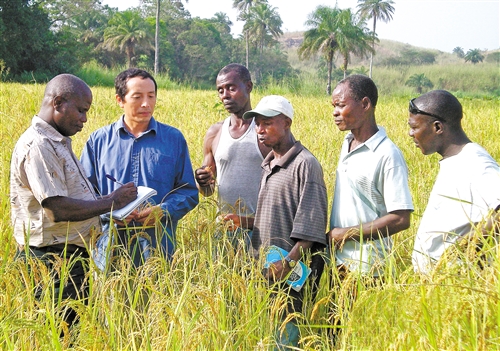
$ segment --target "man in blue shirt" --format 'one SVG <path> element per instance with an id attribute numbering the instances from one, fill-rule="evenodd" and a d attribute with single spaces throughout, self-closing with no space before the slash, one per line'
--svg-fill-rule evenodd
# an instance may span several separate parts
<path id="1" fill-rule="evenodd" d="M 94 131 L 90 136 L 82 153 L 81 160 L 88 178 L 102 196 L 114 191 L 122 183 L 133 181 L 136 186 L 147 186 L 156 190 L 158 194 L 150 198 L 152 205 L 133 212 L 122 222 L 116 221 L 118 244 L 124 247 L 130 254 L 135 266 L 141 265 L 151 254 L 151 249 L 159 249 L 169 260 L 175 250 L 175 233 L 178 221 L 198 204 L 198 190 L 195 182 L 186 140 L 180 131 L 168 125 L 156 121 L 153 117 L 157 94 L 157 85 L 154 79 L 148 72 L 135 68 L 130 68 L 120 73 L 115 80 L 116 100 L 125 113 L 117 122 Z M 105 234 L 99 239 L 95 260 L 99 268 L 105 269 L 106 258 L 109 254 L 108 248 L 110 244 L 117 245 L 116 239 L 110 239 L 109 222 L 104 227 Z"/>

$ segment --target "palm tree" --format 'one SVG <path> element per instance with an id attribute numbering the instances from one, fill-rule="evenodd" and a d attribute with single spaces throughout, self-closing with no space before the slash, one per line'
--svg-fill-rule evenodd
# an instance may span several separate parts
<path id="1" fill-rule="evenodd" d="M 220 12 L 216 12 L 213 16 L 211 20 L 212 21 L 216 24 L 220 32 L 230 34 L 231 30 L 231 26 L 234 24 L 232 22 L 226 13 Z"/>
<path id="2" fill-rule="evenodd" d="M 246 22 L 244 28 L 245 33 L 247 33 L 247 40 L 254 42 L 259 53 L 260 57 L 259 62 L 262 62 L 262 58 L 264 47 L 272 45 L 279 36 L 283 34 L 281 29 L 282 21 L 277 11 L 277 9 L 266 3 L 261 3 L 250 8 L 245 17 Z M 255 75 L 256 81 L 260 80 L 260 66 L 258 63 L 255 68 Z"/>
<path id="3" fill-rule="evenodd" d="M 409 78 L 405 83 L 406 85 L 417 88 L 416 89 L 418 94 L 421 94 L 425 88 L 433 89 L 433 84 L 423 73 L 421 74 L 414 74 L 411 76 Z"/>
<path id="4" fill-rule="evenodd" d="M 160 14 L 161 0 L 157 0 L 156 6 L 155 27 L 155 45 L 154 66 L 154 73 L 156 76 L 159 72 L 160 63 L 159 58 L 159 40 L 160 24 L 159 26 L 160 18 Z"/>
<path id="5" fill-rule="evenodd" d="M 318 53 L 323 54 L 327 63 L 327 70 L 328 74 L 326 94 L 331 95 L 331 86 L 333 62 L 334 56 L 337 51 L 341 53 L 344 59 L 343 65 L 344 75 L 346 74 L 348 60 L 351 52 L 357 55 L 363 55 L 371 50 L 368 43 L 371 38 L 363 28 L 363 22 L 357 23 L 350 10 L 340 10 L 338 7 L 332 8 L 325 6 L 318 6 L 314 12 L 310 14 L 305 24 L 306 26 L 313 27 L 304 33 L 304 40 L 299 48 L 298 53 L 300 59 L 308 58 Z"/>
<path id="6" fill-rule="evenodd" d="M 376 35 L 376 26 L 377 18 L 385 22 L 392 20 L 392 16 L 395 10 L 393 6 L 394 1 L 390 0 L 358 0 L 358 13 L 361 17 L 365 19 L 369 19 L 373 18 L 373 36 L 372 49 L 374 50 L 375 39 Z M 370 64 L 369 77 L 372 77 L 373 51 L 370 56 Z"/>
<path id="7" fill-rule="evenodd" d="M 312 28 L 304 32 L 304 38 L 303 42 L 299 48 L 298 53 L 300 59 L 309 58 L 318 53 L 324 54 L 327 64 L 327 72 L 328 76 L 327 81 L 327 94 L 331 95 L 331 80 L 334 54 L 338 48 L 338 43 L 336 39 L 337 25 L 337 18 L 340 12 L 338 8 L 332 8 L 325 6 L 318 6 L 314 12 L 309 15 L 305 25 Z"/>
<path id="8" fill-rule="evenodd" d="M 342 70 L 344 71 L 344 79 L 347 74 L 347 69 L 351 53 L 361 58 L 370 52 L 373 56 L 373 47 L 369 45 L 371 41 L 375 39 L 367 30 L 363 21 L 358 21 L 352 13 L 350 9 L 342 10 L 339 15 L 339 25 L 336 37 L 338 45 L 338 50 L 343 58 Z"/>
<path id="9" fill-rule="evenodd" d="M 468 50 L 464 57 L 465 61 L 465 62 L 469 62 L 469 61 L 475 64 L 479 62 L 483 62 L 484 58 L 484 55 L 482 54 L 480 49 L 472 49 Z"/>
<path id="10" fill-rule="evenodd" d="M 128 67 L 132 67 L 136 64 L 135 51 L 136 46 L 142 47 L 145 49 L 152 49 L 150 33 L 148 26 L 138 12 L 131 10 L 127 10 L 122 12 L 117 12 L 110 20 L 107 27 L 104 32 L 104 39 L 103 46 L 108 49 L 112 50 L 117 49 L 126 53 Z"/>
<path id="11" fill-rule="evenodd" d="M 249 9 L 254 6 L 263 3 L 267 3 L 267 0 L 233 0 L 233 8 L 234 8 L 239 12 L 239 16 L 238 19 L 242 20 L 246 20 L 244 19 Z M 249 40 L 248 31 L 244 31 L 246 52 L 246 66 L 248 69 L 249 65 Z"/>
<path id="12" fill-rule="evenodd" d="M 273 7 L 266 3 L 262 3 L 250 8 L 250 9 L 245 17 L 246 19 L 246 23 L 243 30 L 248 31 L 249 39 L 253 39 L 256 43 L 260 53 L 262 56 L 263 49 L 269 37 L 276 39 L 284 33 L 281 31 L 282 21 L 275 7 Z"/>
<path id="13" fill-rule="evenodd" d="M 452 52 L 453 53 L 458 57 L 460 58 L 464 58 L 465 54 L 463 50 L 463 48 L 457 46 L 457 47 L 454 48 Z"/>
<path id="14" fill-rule="evenodd" d="M 159 37 L 160 27 L 160 14 L 161 4 L 162 0 L 156 0 L 155 29 L 155 48 L 154 67 L 154 71 L 155 75 L 159 73 L 160 64 L 159 55 L 159 49 L 160 41 Z M 166 0 L 172 2 L 181 2 L 181 0 Z M 188 0 L 184 1 L 188 2 Z"/>

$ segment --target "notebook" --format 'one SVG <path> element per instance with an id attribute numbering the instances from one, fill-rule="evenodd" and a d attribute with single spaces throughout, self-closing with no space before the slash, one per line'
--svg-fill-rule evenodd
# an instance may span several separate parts
<path id="1" fill-rule="evenodd" d="M 296 292 L 300 291 L 311 272 L 310 268 L 306 266 L 306 264 L 301 261 L 298 261 L 297 264 L 290 273 L 286 279 L 286 281 Z M 269 247 L 269 250 L 266 255 L 266 260 L 264 266 L 267 269 L 274 262 L 283 260 L 288 254 L 288 252 L 281 248 L 273 245 Z"/>
<path id="2" fill-rule="evenodd" d="M 109 219 L 111 218 L 118 220 L 122 220 L 131 214 L 131 213 L 148 199 L 153 196 L 157 194 L 157 192 L 155 189 L 144 186 L 137 186 L 138 193 L 137 198 L 121 209 L 113 210 L 101 216 L 105 219 Z"/>

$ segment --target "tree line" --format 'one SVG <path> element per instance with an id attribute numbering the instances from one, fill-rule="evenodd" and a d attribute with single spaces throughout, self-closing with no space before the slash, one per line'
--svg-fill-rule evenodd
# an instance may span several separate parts
<path id="1" fill-rule="evenodd" d="M 210 19 L 193 18 L 180 1 L 170 0 L 142 0 L 139 7 L 123 11 L 104 5 L 98 0 L 0 0 L 0 74 L 3 79 L 14 79 L 24 73 L 32 72 L 49 77 L 60 72 L 72 72 L 92 61 L 105 68 L 134 66 L 152 70 L 157 67 L 159 73 L 167 74 L 172 80 L 194 83 L 213 82 L 219 69 L 229 62 L 247 62 L 252 71 L 258 73 L 259 80 L 270 76 L 277 80 L 294 73 L 285 54 L 280 48 L 276 39 L 280 35 L 282 22 L 275 9 L 265 2 L 253 7 L 252 12 L 245 8 L 241 11 L 241 19 L 245 21 L 245 37 L 234 38 L 230 32 L 232 23 L 225 13 L 217 13 Z M 158 37 L 155 45 L 155 33 Z M 158 62 L 155 67 L 155 55 Z"/>
<path id="2" fill-rule="evenodd" d="M 181 0 L 141 0 L 139 7 L 123 11 L 102 4 L 100 0 L 0 0 L 0 80 L 20 80 L 23 74 L 48 79 L 58 73 L 75 72 L 91 62 L 108 69 L 135 66 L 168 76 L 171 80 L 197 86 L 212 85 L 220 68 L 231 62 L 244 63 L 251 71 L 255 81 L 263 85 L 267 81 L 279 82 L 287 78 L 297 77 L 299 72 L 292 68 L 278 40 L 282 33 L 282 22 L 277 8 L 271 6 L 267 0 L 233 0 L 233 6 L 239 13 L 238 20 L 244 22 L 243 33 L 236 38 L 231 35 L 232 22 L 225 13 L 218 12 L 210 19 L 192 18 Z M 395 11 L 393 0 L 358 0 L 357 11 L 335 7 L 319 6 L 308 17 L 303 41 L 298 51 L 300 59 L 304 60 L 320 55 L 319 73 L 326 72 L 327 92 L 330 93 L 335 56 L 341 58 L 340 70 L 344 77 L 349 73 L 348 66 L 352 56 L 370 57 L 370 78 L 377 39 L 376 30 L 377 21 L 390 21 Z M 387 66 L 429 64 L 434 63 L 435 55 L 428 51 L 407 50 L 399 57 L 386 60 L 383 64 Z M 482 60 L 480 51 L 464 54 L 456 47 L 455 53 L 474 63 Z M 366 24 L 370 18 L 373 22 L 371 31 Z"/>

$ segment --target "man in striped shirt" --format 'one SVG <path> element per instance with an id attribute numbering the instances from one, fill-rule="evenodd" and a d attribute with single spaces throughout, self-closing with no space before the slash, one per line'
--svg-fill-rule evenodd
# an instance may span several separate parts
<path id="1" fill-rule="evenodd" d="M 255 118 L 259 142 L 273 149 L 262 162 L 263 169 L 252 238 L 252 245 L 256 258 L 271 246 L 277 246 L 289 253 L 283 259 L 272 262 L 266 277 L 272 282 L 277 282 L 280 289 L 286 289 L 290 297 L 288 313 L 302 312 L 303 289 L 296 291 L 283 282 L 295 266 L 313 246 L 326 246 L 325 232 L 327 220 L 327 195 L 322 168 L 318 161 L 292 134 L 291 128 L 294 112 L 291 103 L 281 96 L 271 95 L 263 98 L 254 110 L 250 110 L 243 115 L 243 119 Z M 278 347 L 289 346 L 298 346 L 299 332 L 294 320 L 286 324 L 286 331 L 277 337 Z"/>

